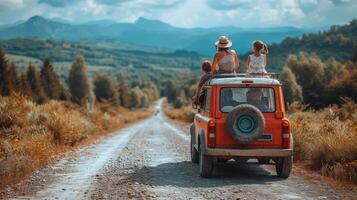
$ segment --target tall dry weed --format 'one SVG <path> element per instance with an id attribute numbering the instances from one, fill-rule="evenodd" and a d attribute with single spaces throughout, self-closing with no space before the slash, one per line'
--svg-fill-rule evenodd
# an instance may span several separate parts
<path id="1" fill-rule="evenodd" d="M 107 105 L 97 105 L 95 112 L 90 112 L 85 108 L 69 102 L 52 101 L 39 105 L 27 100 L 23 95 L 14 94 L 8 97 L 0 97 L 0 189 L 10 184 L 15 183 L 31 173 L 35 170 L 44 166 L 51 162 L 54 155 L 69 149 L 96 134 L 102 134 L 108 131 L 119 127 L 126 123 L 135 121 L 150 115 L 150 111 L 146 110 L 138 110 L 134 112 L 130 112 L 123 108 L 111 107 Z M 103 113 L 104 108 L 107 112 Z"/>
<path id="2" fill-rule="evenodd" d="M 347 180 L 351 180 L 352 177 L 356 178 L 356 168 L 343 167 L 346 165 L 357 160 L 357 130 L 353 125 L 357 122 L 355 116 L 357 111 L 357 107 L 355 103 L 348 101 L 340 107 L 332 106 L 320 111 L 296 111 L 292 114 L 290 114 L 289 119 L 291 120 L 294 139 L 295 153 L 295 158 L 298 160 L 308 160 L 313 170 L 320 170 L 323 174 L 341 178 Z"/>

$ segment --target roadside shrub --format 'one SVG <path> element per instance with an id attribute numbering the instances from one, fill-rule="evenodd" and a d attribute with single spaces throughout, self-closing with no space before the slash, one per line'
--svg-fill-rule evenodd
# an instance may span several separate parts
<path id="1" fill-rule="evenodd" d="M 106 75 L 99 75 L 95 77 L 94 83 L 96 99 L 99 101 L 107 100 L 112 101 L 112 102 L 114 105 L 118 105 L 120 104 L 119 100 L 119 96 L 118 91 L 116 85 L 113 80 L 112 80 Z"/>
<path id="2" fill-rule="evenodd" d="M 315 170 L 319 170 L 323 175 L 330 175 L 334 177 L 338 176 L 342 179 L 351 180 L 351 177 L 356 177 L 356 169 L 346 167 L 357 160 L 357 130 L 355 127 L 355 117 L 350 118 L 350 113 L 357 113 L 357 108 L 355 103 L 349 101 L 343 104 L 341 107 L 333 106 L 324 109 L 320 111 L 296 111 L 288 116 L 291 121 L 294 140 L 294 155 L 296 160 L 305 160 L 309 161 L 311 168 Z M 344 169 L 344 173 L 340 172 Z"/>

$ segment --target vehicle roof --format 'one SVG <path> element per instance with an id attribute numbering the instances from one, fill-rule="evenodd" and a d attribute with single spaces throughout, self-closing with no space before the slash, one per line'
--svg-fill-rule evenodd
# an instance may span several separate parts
<path id="1" fill-rule="evenodd" d="M 209 81 L 208 85 L 222 85 L 247 84 L 247 83 L 243 83 L 243 81 L 253 81 L 253 83 L 249 83 L 251 85 L 280 85 L 280 82 L 276 79 L 271 78 L 253 77 L 230 77 L 226 78 L 214 78 Z"/>

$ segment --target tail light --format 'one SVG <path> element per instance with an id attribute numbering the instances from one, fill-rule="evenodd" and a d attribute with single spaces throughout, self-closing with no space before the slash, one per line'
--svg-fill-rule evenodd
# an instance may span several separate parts
<path id="1" fill-rule="evenodd" d="M 208 123 L 208 147 L 210 148 L 215 147 L 216 143 L 216 129 L 215 122 L 212 120 L 211 119 Z"/>
<path id="2" fill-rule="evenodd" d="M 283 120 L 282 125 L 282 147 L 287 149 L 290 148 L 291 132 L 291 130 L 289 121 L 285 120 Z"/>

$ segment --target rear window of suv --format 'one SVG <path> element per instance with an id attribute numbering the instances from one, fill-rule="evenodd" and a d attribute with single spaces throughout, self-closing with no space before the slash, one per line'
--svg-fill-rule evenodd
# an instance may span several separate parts
<path id="1" fill-rule="evenodd" d="M 275 94 L 273 88 L 222 88 L 220 92 L 220 108 L 221 112 L 229 112 L 236 106 L 243 104 L 249 104 L 253 105 L 258 108 L 262 112 L 275 112 Z"/>

